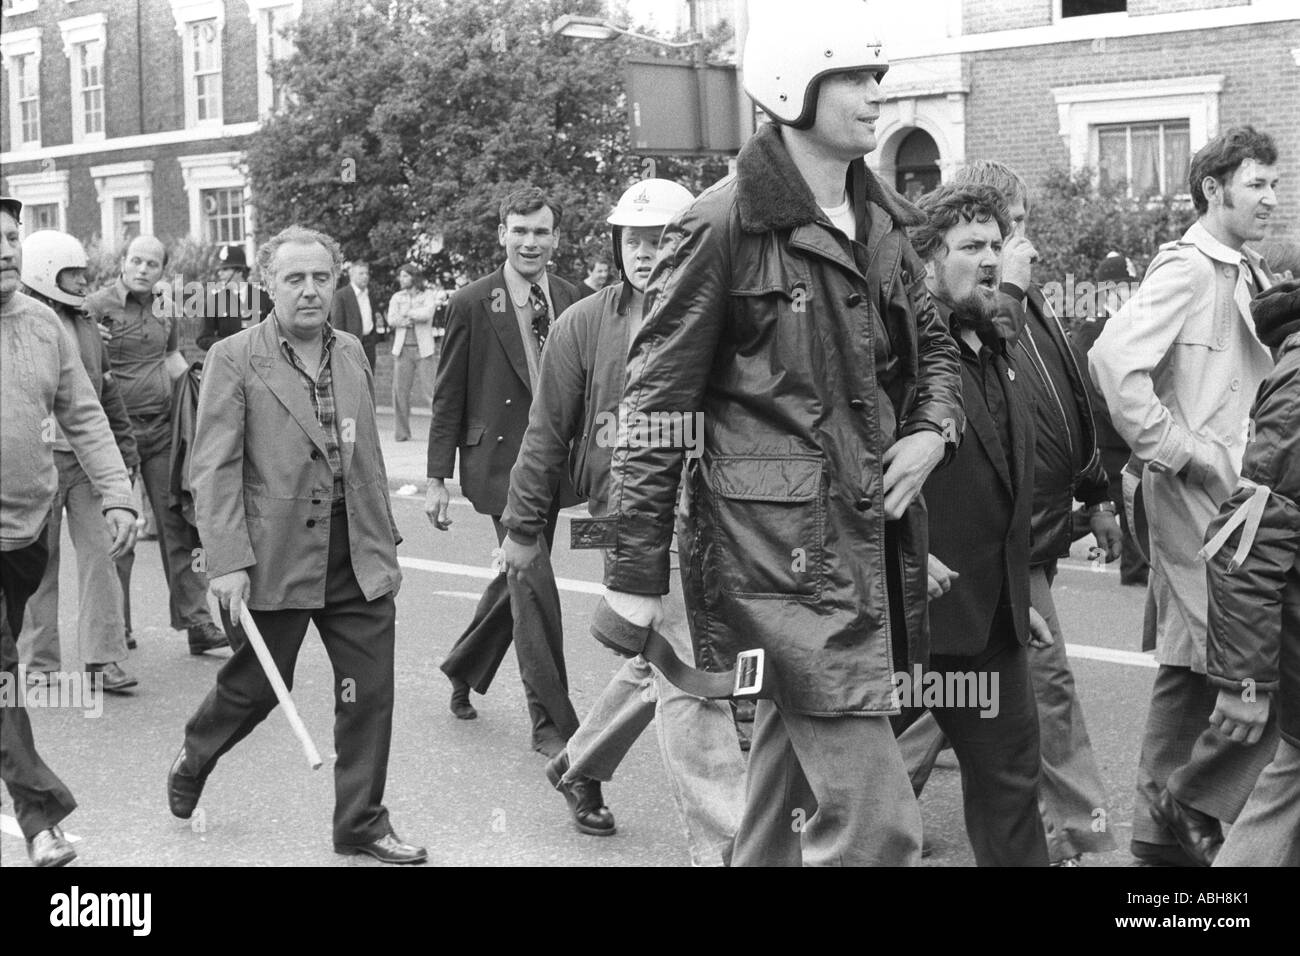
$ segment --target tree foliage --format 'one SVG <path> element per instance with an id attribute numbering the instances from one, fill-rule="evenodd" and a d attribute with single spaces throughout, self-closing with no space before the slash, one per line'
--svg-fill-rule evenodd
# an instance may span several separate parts
<path id="1" fill-rule="evenodd" d="M 1069 275 L 1077 281 L 1092 281 L 1102 260 L 1112 251 L 1117 251 L 1134 260 L 1140 278 L 1161 244 L 1180 237 L 1197 217 L 1190 202 L 1158 197 L 1143 198 L 1129 197 L 1124 183 L 1099 183 L 1093 171 L 1086 168 L 1074 172 L 1058 169 L 1050 171 L 1034 194 L 1030 218 L 1030 235 L 1041 258 L 1034 277 L 1063 283 Z"/>
<path id="2" fill-rule="evenodd" d="M 620 56 L 654 55 L 660 51 L 633 41 L 576 41 L 550 35 L 546 26 L 561 13 L 605 15 L 603 0 L 342 0 L 301 17 L 294 34 L 296 54 L 277 71 L 291 95 L 291 106 L 270 118 L 254 137 L 247 154 L 261 239 L 294 221 L 317 227 L 340 239 L 347 257 L 370 259 L 374 278 L 383 285 L 401 263 L 413 258 L 430 270 L 451 270 L 474 278 L 495 268 L 502 256 L 497 241 L 498 203 L 505 194 L 521 185 L 540 185 L 562 204 L 561 244 L 554 268 L 565 276 L 583 275 L 578 263 L 584 253 L 610 245 L 605 217 L 624 188 L 649 173 L 677 179 L 695 192 L 725 174 L 725 161 L 648 161 L 629 153 Z M 433 253 L 433 237 L 443 237 L 444 251 Z"/>

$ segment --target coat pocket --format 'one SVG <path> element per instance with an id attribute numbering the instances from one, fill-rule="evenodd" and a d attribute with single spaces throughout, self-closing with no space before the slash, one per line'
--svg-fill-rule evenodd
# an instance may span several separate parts
<path id="1" fill-rule="evenodd" d="M 713 522 L 717 531 L 714 571 L 724 592 L 748 598 L 819 600 L 824 586 L 825 496 L 822 459 L 807 457 L 716 457 L 708 467 Z"/>
<path id="2" fill-rule="evenodd" d="M 462 445 L 467 446 L 476 446 L 480 443 L 486 427 L 482 424 L 473 423 L 468 426 L 462 441 Z"/>

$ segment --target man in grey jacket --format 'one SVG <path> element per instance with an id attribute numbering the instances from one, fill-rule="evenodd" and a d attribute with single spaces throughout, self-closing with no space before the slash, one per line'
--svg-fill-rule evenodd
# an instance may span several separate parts
<path id="1" fill-rule="evenodd" d="M 59 482 L 54 457 L 55 427 L 61 428 L 103 501 L 113 558 L 130 550 L 135 542 L 135 518 L 127 472 L 106 418 L 77 355 L 77 348 L 53 311 L 18 291 L 21 270 L 20 201 L 0 196 L 0 408 L 5 426 L 0 432 L 0 642 L 0 665 L 10 689 L 19 687 L 15 635 L 20 633 L 26 604 L 40 582 L 47 562 L 46 519 Z M 77 806 L 69 790 L 37 754 L 26 707 L 11 693 L 0 695 L 0 776 L 8 786 L 31 859 L 38 866 L 61 866 L 77 856 L 58 825 Z"/>

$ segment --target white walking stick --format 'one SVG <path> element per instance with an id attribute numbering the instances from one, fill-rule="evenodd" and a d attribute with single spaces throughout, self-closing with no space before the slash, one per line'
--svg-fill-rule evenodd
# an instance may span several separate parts
<path id="1" fill-rule="evenodd" d="M 319 769 L 322 765 L 322 760 L 308 732 L 299 715 L 284 681 L 246 604 L 241 604 L 239 619 L 247 637 L 276 695 L 277 699 L 302 747 L 313 770 Z"/>

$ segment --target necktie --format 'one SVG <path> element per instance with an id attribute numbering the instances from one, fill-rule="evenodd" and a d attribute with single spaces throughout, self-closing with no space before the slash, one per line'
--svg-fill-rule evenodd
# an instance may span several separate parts
<path id="1" fill-rule="evenodd" d="M 533 283 L 530 288 L 530 295 L 529 302 L 533 310 L 532 327 L 537 338 L 539 351 L 543 348 L 549 331 L 550 321 L 550 306 L 539 284 Z"/>

